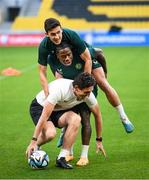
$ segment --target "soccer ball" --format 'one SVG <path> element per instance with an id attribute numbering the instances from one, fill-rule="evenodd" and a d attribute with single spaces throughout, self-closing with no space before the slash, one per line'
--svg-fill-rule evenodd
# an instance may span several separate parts
<path id="1" fill-rule="evenodd" d="M 47 153 L 45 151 L 41 150 L 37 150 L 33 152 L 28 159 L 28 163 L 32 169 L 41 169 L 47 167 L 49 162 L 49 158 Z"/>

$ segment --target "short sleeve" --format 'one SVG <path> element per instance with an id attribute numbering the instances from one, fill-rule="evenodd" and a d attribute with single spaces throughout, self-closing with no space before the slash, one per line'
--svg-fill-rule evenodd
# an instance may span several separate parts
<path id="1" fill-rule="evenodd" d="M 47 66 L 48 61 L 47 63 L 48 60 L 47 60 L 49 53 L 49 52 L 46 46 L 47 46 L 47 40 L 45 37 L 41 42 L 38 48 L 38 63 L 44 66 Z"/>
<path id="2" fill-rule="evenodd" d="M 86 47 L 85 43 L 84 42 L 76 32 L 68 29 L 64 29 L 64 33 L 66 37 L 70 42 L 74 49 L 75 48 L 79 54 L 79 55 L 83 53 L 85 51 Z"/>
<path id="3" fill-rule="evenodd" d="M 91 108 L 97 104 L 97 100 L 92 92 L 91 92 L 89 97 L 86 98 L 85 101 L 88 107 Z"/>
<path id="4" fill-rule="evenodd" d="M 50 90 L 48 98 L 47 96 L 47 101 L 52 104 L 55 105 L 56 105 L 59 100 L 60 102 L 61 96 L 61 94 L 59 89 L 58 88 L 54 89 L 53 90 L 51 86 Z"/>

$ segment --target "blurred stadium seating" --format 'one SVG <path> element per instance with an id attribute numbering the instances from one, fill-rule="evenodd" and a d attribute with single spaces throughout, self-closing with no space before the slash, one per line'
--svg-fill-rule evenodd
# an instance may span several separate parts
<path id="1" fill-rule="evenodd" d="M 13 23 L 12 28 L 14 30 L 43 30 L 43 22 L 45 18 L 52 17 L 58 18 L 62 23 L 63 26 L 78 30 L 89 30 L 87 29 L 96 30 L 101 30 L 99 29 L 109 30 L 112 25 L 118 26 L 123 28 L 121 29 L 149 29 L 149 0 L 82 0 L 64 0 L 66 1 L 58 0 L 43 0 L 41 1 L 37 0 L 35 1 L 28 1 L 27 5 L 26 10 L 33 12 L 33 7 L 37 15 L 33 15 L 29 16 L 26 14 L 21 14 L 17 17 Z M 34 2 L 39 3 L 39 8 L 35 8 Z"/>
<path id="2" fill-rule="evenodd" d="M 0 46 L 27 46 L 38 45 L 44 34 L 43 24 L 46 18 L 53 17 L 59 19 L 63 27 L 64 27 L 76 30 L 83 39 L 88 42 L 94 46 L 114 46 L 112 45 L 121 46 L 145 46 L 149 46 L 149 0 L 31 0 L 0 0 Z M 111 34 L 114 32 L 116 34 Z"/>

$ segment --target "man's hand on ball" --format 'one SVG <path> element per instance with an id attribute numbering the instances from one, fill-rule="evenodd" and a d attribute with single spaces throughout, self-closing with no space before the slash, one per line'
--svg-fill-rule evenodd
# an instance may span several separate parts
<path id="1" fill-rule="evenodd" d="M 30 157 L 31 154 L 37 149 L 37 145 L 35 141 L 31 141 L 31 142 L 27 148 L 26 152 L 26 156 L 29 157 Z"/>

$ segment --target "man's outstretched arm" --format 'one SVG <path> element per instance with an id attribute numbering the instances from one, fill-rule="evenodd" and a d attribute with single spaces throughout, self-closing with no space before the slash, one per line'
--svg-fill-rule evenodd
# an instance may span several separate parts
<path id="1" fill-rule="evenodd" d="M 100 150 L 105 157 L 106 157 L 106 153 L 102 144 L 102 118 L 99 106 L 97 103 L 96 105 L 91 108 L 90 109 L 94 115 L 95 120 L 96 132 L 96 152 L 98 153 Z"/>

